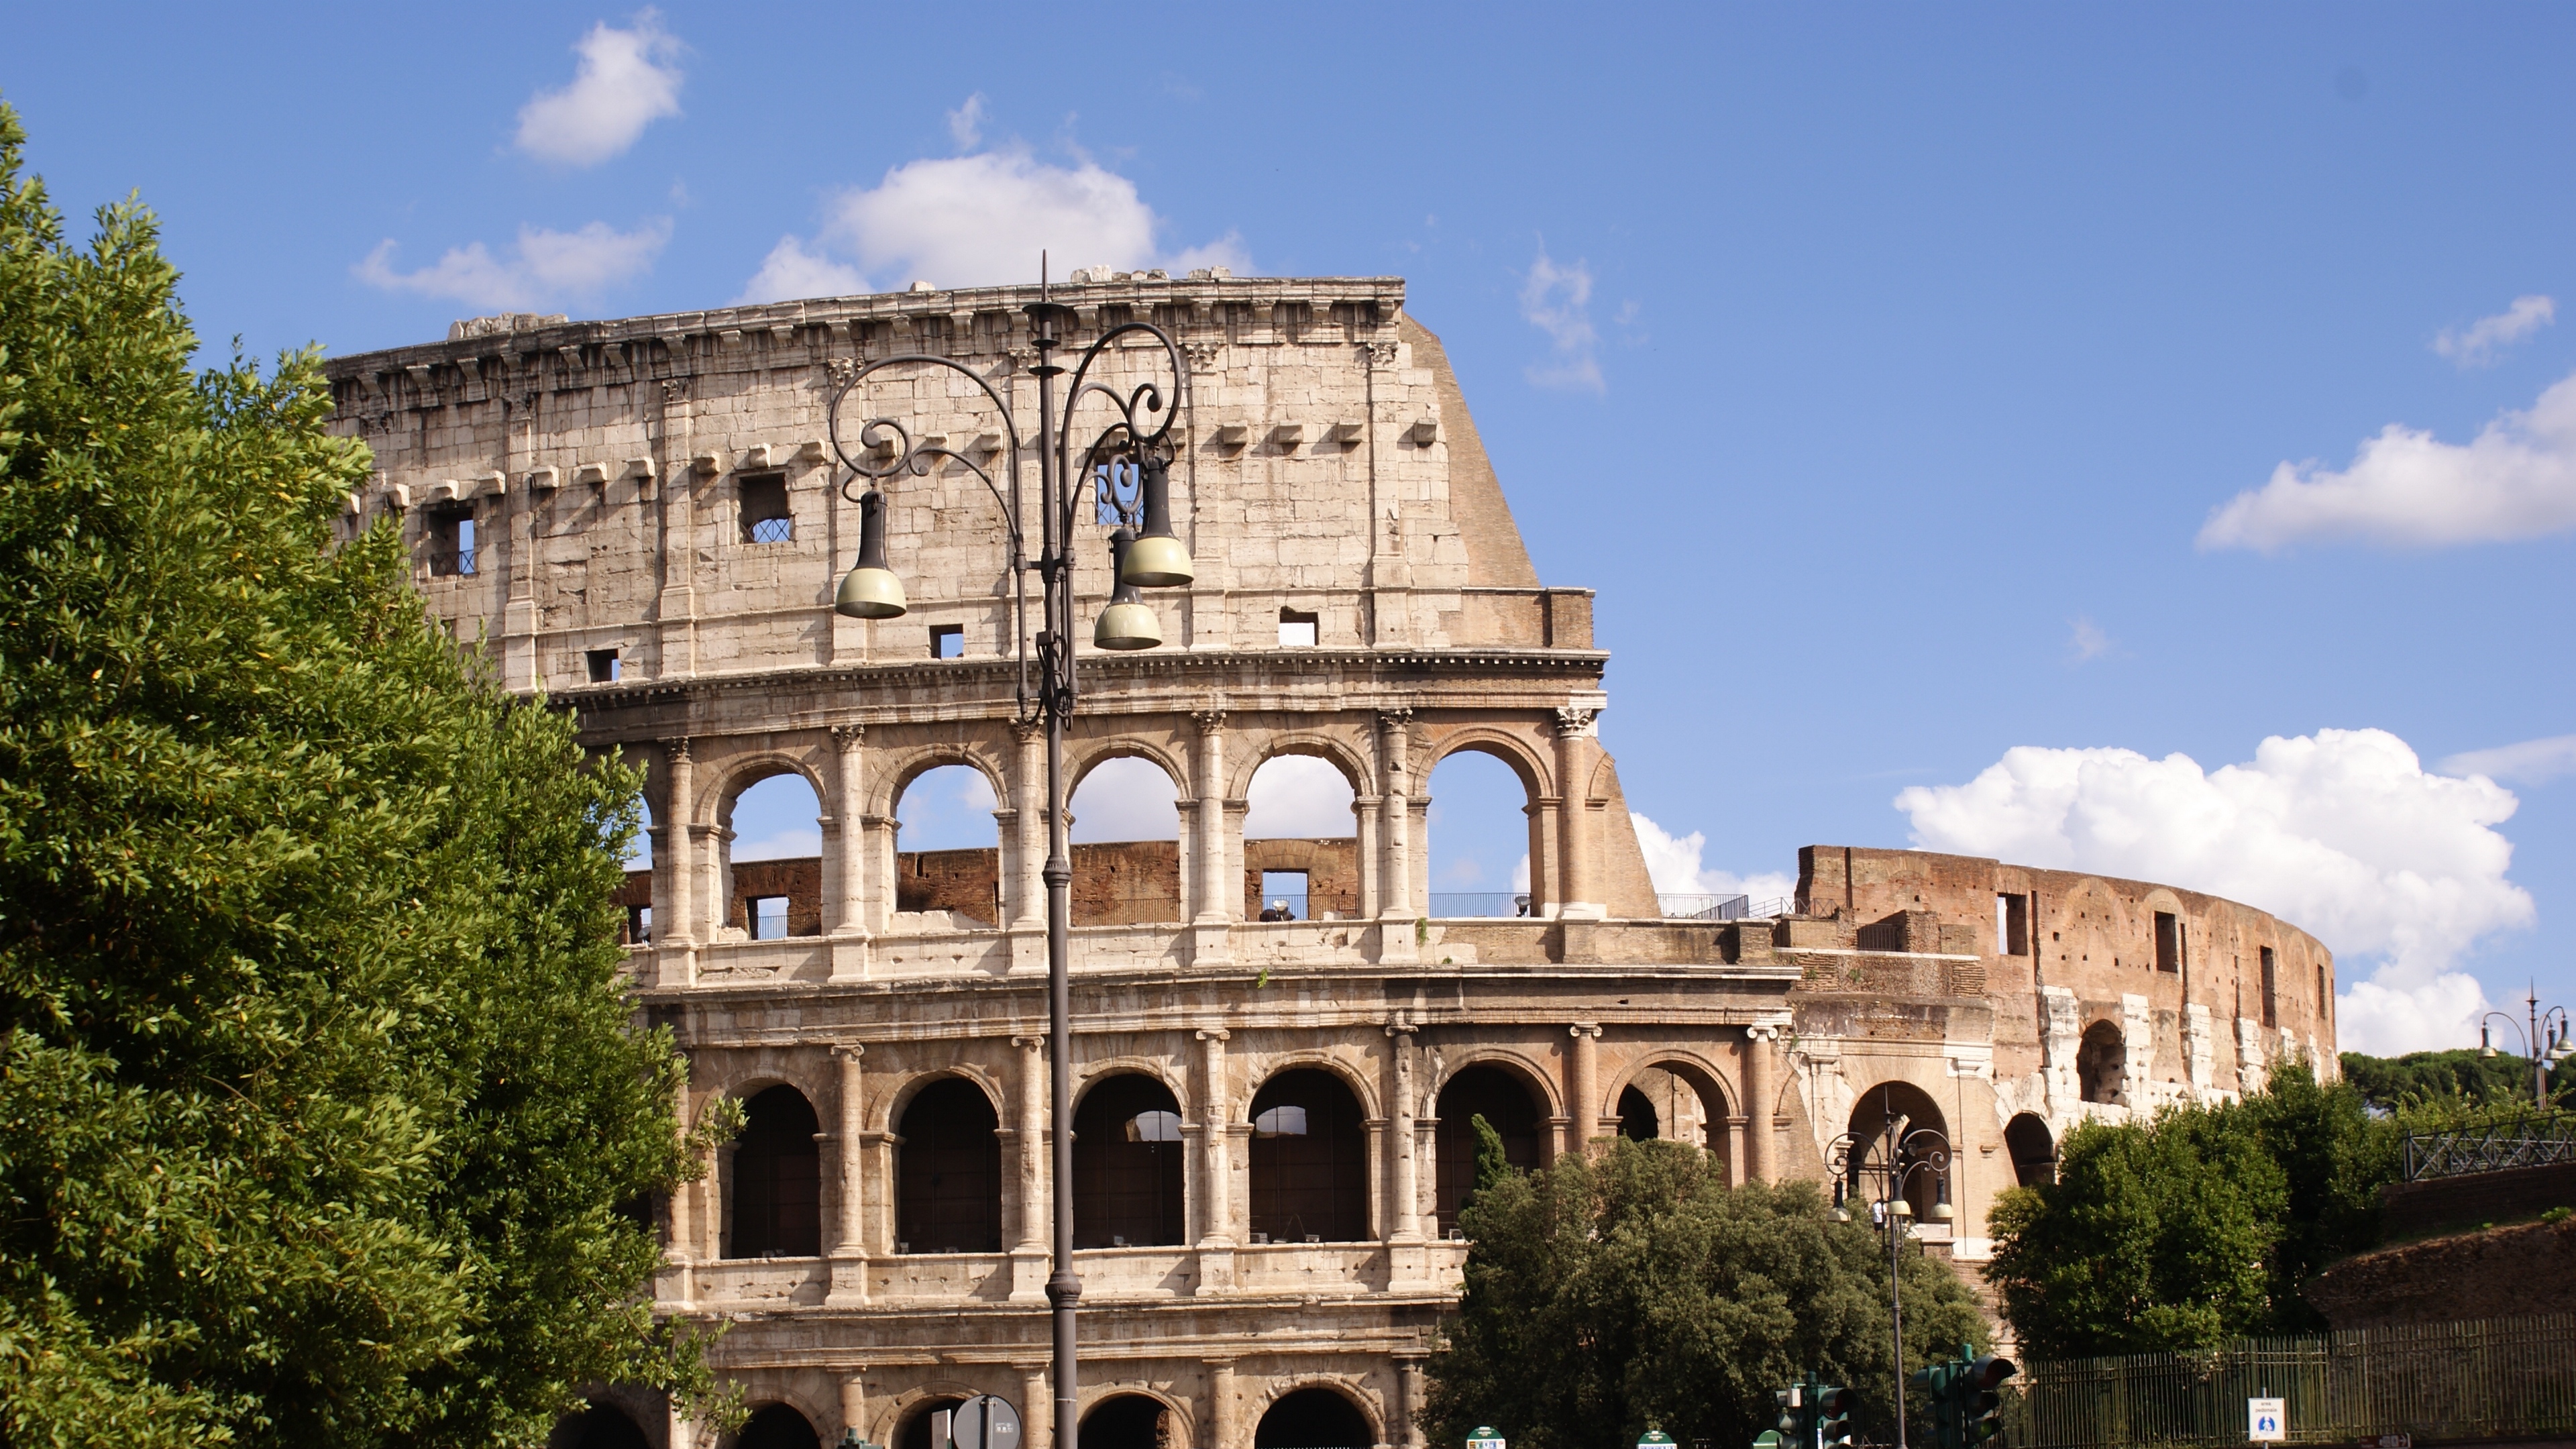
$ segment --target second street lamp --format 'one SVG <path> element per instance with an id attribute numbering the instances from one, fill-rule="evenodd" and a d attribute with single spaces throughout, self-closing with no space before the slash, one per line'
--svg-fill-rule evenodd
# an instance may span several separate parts
<path id="1" fill-rule="evenodd" d="M 848 472 L 840 488 L 859 507 L 861 536 L 856 561 L 836 590 L 835 611 L 866 621 L 901 617 L 910 606 L 901 579 L 887 557 L 885 481 L 959 465 L 984 483 L 1004 518 L 1017 661 L 1015 720 L 1042 719 L 1045 734 L 1048 852 L 1041 874 L 1046 889 L 1052 1260 L 1046 1291 L 1052 1318 L 1053 1445 L 1071 1449 L 1078 1443 L 1076 1313 L 1082 1285 L 1073 1268 L 1069 943 L 1071 878 L 1063 762 L 1064 737 L 1078 698 L 1073 550 L 1078 507 L 1087 496 L 1119 518 L 1111 542 L 1115 589 L 1093 631 L 1097 648 L 1139 650 L 1161 643 L 1159 623 L 1137 590 L 1187 584 L 1195 562 L 1171 528 L 1168 489 L 1173 425 L 1185 409 L 1187 374 L 1175 339 L 1151 323 L 1129 322 L 1109 328 L 1066 367 L 1054 360 L 1077 313 L 1050 300 L 1042 278 L 1040 300 L 1027 306 L 1038 414 L 1035 448 L 1026 450 L 1009 398 L 992 381 L 953 358 L 907 353 L 857 367 L 833 392 L 826 412 L 833 454 Z M 844 447 L 841 413 L 852 394 L 878 373 L 899 368 L 940 368 L 962 375 L 1000 420 L 1008 488 L 972 458 L 890 416 L 867 417 L 858 428 L 861 457 Z M 1173 382 L 1168 397 L 1155 380 L 1120 389 L 1090 375 L 1121 337 L 1159 342 Z M 1025 451 L 1038 454 L 1038 554 L 1026 557 L 1022 476 Z M 1077 451 L 1072 420 L 1087 399 L 1099 399 L 1115 414 Z M 1034 572 L 1042 583 L 1040 626 L 1030 635 L 1026 579 Z M 1138 481 L 1134 503 L 1121 502 L 1105 480 L 1129 469 Z M 1070 372 L 1060 405 L 1056 380 Z"/>
<path id="2" fill-rule="evenodd" d="M 1865 1139 L 1846 1132 L 1829 1145 L 1828 1166 L 1835 1176 L 1834 1219 L 1843 1223 L 1853 1220 L 1846 1198 L 1858 1199 L 1864 1179 L 1872 1180 L 1880 1193 L 1874 1205 L 1889 1246 L 1892 1341 L 1895 1378 L 1894 1411 L 1897 1429 L 1897 1449 L 1907 1449 L 1900 1268 L 1901 1252 L 1914 1211 L 1905 1191 L 1919 1175 L 1935 1184 L 1936 1199 L 1928 1217 L 1945 1224 L 1955 1217 L 1949 1198 L 1950 1145 L 1945 1135 L 1934 1127 L 1912 1128 L 1909 1116 L 1897 1112 L 1889 1099 L 1880 1131 Z"/>

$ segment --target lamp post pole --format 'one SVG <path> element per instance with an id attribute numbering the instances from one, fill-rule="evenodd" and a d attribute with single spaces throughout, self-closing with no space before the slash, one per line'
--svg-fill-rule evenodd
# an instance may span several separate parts
<path id="1" fill-rule="evenodd" d="M 836 591 L 836 612 L 861 619 L 899 618 L 909 608 L 900 580 L 886 560 L 884 497 L 875 485 L 903 474 L 926 478 L 934 468 L 960 465 L 983 482 L 1005 518 L 1018 664 L 1015 718 L 1043 718 L 1049 851 L 1042 867 L 1047 916 L 1051 1273 L 1046 1285 L 1052 1335 L 1053 1446 L 1077 1447 L 1077 1311 L 1082 1287 L 1073 1262 L 1069 929 L 1071 877 L 1063 757 L 1065 734 L 1077 702 L 1073 541 L 1077 507 L 1089 495 L 1119 518 L 1110 542 L 1117 585 L 1095 631 L 1096 646 L 1116 650 L 1148 649 L 1161 642 L 1158 623 L 1135 589 L 1189 583 L 1194 564 L 1170 527 L 1168 484 L 1172 426 L 1181 413 L 1187 376 L 1176 341 L 1152 323 L 1122 323 L 1083 349 L 1070 368 L 1054 360 L 1077 313 L 1050 300 L 1042 277 L 1041 300 L 1028 305 L 1038 406 L 1039 552 L 1025 559 L 1021 479 L 1025 448 L 1007 397 L 988 379 L 955 359 L 925 354 L 893 356 L 854 369 L 832 394 L 827 412 L 833 452 L 849 473 L 839 486 L 861 511 L 859 557 Z M 978 462 L 888 416 L 868 417 L 858 428 L 859 458 L 843 447 L 840 410 L 853 391 L 887 368 L 941 367 L 967 376 L 1001 418 L 1007 454 L 1008 491 Z M 1169 399 L 1153 380 L 1120 390 L 1088 376 L 1093 365 L 1127 334 L 1145 334 L 1161 344 L 1174 381 Z M 1087 397 L 1103 399 L 1116 414 L 1078 455 L 1072 444 L 1072 418 Z M 1040 628 L 1030 637 L 1026 578 L 1033 572 L 1041 580 Z M 1110 472 L 1133 478 L 1132 497 L 1109 480 Z M 1070 374 L 1060 420 L 1056 379 Z"/>
<path id="2" fill-rule="evenodd" d="M 1887 1239 L 1890 1269 L 1892 1366 L 1897 1449 L 1907 1449 L 1901 1293 L 1901 1249 L 1913 1211 L 1904 1191 L 1918 1173 L 1937 1184 L 1937 1199 L 1931 1215 L 1934 1221 L 1949 1222 L 1955 1214 L 1949 1201 L 1948 1169 L 1951 1144 L 1937 1128 L 1911 1128 L 1909 1116 L 1894 1111 L 1892 1100 L 1884 1103 L 1886 1114 L 1879 1132 L 1865 1139 L 1845 1133 L 1828 1146 L 1828 1166 L 1835 1176 L 1834 1218 L 1845 1223 L 1852 1220 L 1846 1197 L 1859 1198 L 1863 1178 L 1871 1179 L 1879 1191 L 1874 1203 Z"/>
<path id="3" fill-rule="evenodd" d="M 2534 1109 L 2546 1110 L 2548 1103 L 2547 1077 L 2561 1059 L 2576 1053 L 2576 1037 L 2571 1037 L 2568 1011 L 2564 1007 L 2538 1008 L 2535 985 L 2526 991 L 2527 1022 L 2516 1022 L 2507 1012 L 2489 1011 L 2481 1019 L 2481 1056 L 2490 1058 L 2497 1055 L 2487 1022 L 2500 1019 L 2521 1034 L 2531 1066 Z"/>

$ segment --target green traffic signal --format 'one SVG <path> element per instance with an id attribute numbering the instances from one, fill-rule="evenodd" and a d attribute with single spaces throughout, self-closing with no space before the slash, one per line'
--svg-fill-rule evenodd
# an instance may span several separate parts
<path id="1" fill-rule="evenodd" d="M 2008 1359 L 1990 1355 L 1973 1359 L 1964 1366 L 1960 1388 L 1963 1449 L 1972 1449 L 2002 1434 L 2000 1386 L 2017 1372 L 2017 1367 Z"/>
<path id="2" fill-rule="evenodd" d="M 1811 1395 L 1811 1412 L 1814 1416 L 1817 1449 L 1848 1449 L 1855 1441 L 1851 1418 L 1857 1403 L 1857 1393 L 1846 1387 L 1816 1384 Z"/>

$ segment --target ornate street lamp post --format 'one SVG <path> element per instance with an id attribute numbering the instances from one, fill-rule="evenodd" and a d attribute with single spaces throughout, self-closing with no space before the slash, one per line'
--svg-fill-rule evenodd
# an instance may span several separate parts
<path id="1" fill-rule="evenodd" d="M 2514 1021 L 2508 1013 L 2490 1010 L 2481 1020 L 2481 1056 L 2491 1058 L 2498 1054 L 2490 1035 L 2489 1020 L 2501 1020 L 2521 1034 L 2532 1069 L 2532 1087 L 2535 1109 L 2548 1108 L 2547 1077 L 2561 1060 L 2576 1052 L 2576 1037 L 2571 1036 L 2567 1008 L 2555 1006 L 2544 1011 L 2537 1006 L 2536 985 L 2528 992 L 2526 1000 L 2528 1023 Z"/>
<path id="2" fill-rule="evenodd" d="M 1134 651 L 1161 643 L 1159 623 L 1137 590 L 1187 584 L 1194 562 L 1171 528 L 1168 489 L 1172 426 L 1183 410 L 1187 375 L 1175 339 L 1151 323 L 1132 322 L 1113 327 L 1081 351 L 1069 369 L 1053 360 L 1076 318 L 1075 309 L 1048 301 L 1043 280 L 1041 300 L 1025 307 L 1036 355 L 1039 546 L 1035 559 L 1024 556 L 1023 440 L 1009 400 L 990 380 L 954 359 L 926 354 L 897 355 L 858 368 L 832 392 L 827 415 L 834 454 L 849 473 L 840 486 L 860 511 L 861 537 L 856 563 L 838 585 L 836 611 L 860 619 L 889 619 L 907 612 L 904 588 L 886 556 L 885 501 L 878 483 L 954 463 L 982 480 L 1005 517 L 1018 664 L 1016 719 L 1042 718 L 1045 734 L 1049 852 L 1041 872 L 1047 895 L 1052 1270 L 1045 1290 L 1051 1306 L 1054 1449 L 1076 1449 L 1076 1311 L 1081 1289 L 1072 1260 L 1069 951 L 1070 881 L 1062 744 L 1077 701 L 1073 540 L 1078 507 L 1094 497 L 1120 517 L 1111 542 L 1117 585 L 1093 632 L 1096 647 Z M 841 411 L 852 392 L 882 371 L 906 367 L 946 368 L 969 379 L 1000 417 L 1009 489 L 975 460 L 882 415 L 859 425 L 860 457 L 843 446 Z M 1155 381 L 1142 382 L 1124 393 L 1089 376 L 1094 364 L 1131 333 L 1159 342 L 1174 379 L 1169 399 Z M 1075 449 L 1073 419 L 1087 398 L 1097 397 L 1116 413 L 1085 446 Z M 1122 502 L 1119 489 L 1083 487 L 1108 471 L 1134 469 L 1133 502 Z M 1033 572 L 1042 582 L 1041 618 L 1033 640 L 1028 630 L 1026 578 Z M 1060 417 L 1056 379 L 1069 372 Z"/>
<path id="3" fill-rule="evenodd" d="M 1900 1256 L 1913 1212 L 1905 1190 L 1919 1173 L 1936 1183 L 1936 1201 L 1929 1215 L 1934 1222 L 1952 1221 L 1947 1170 L 1952 1152 L 1946 1136 L 1935 1128 L 1912 1128 L 1909 1116 L 1895 1112 L 1889 1100 L 1881 1131 L 1864 1139 L 1845 1132 L 1828 1149 L 1828 1166 L 1835 1176 L 1834 1219 L 1840 1222 L 1853 1221 L 1847 1201 L 1861 1200 L 1864 1179 L 1878 1190 L 1872 1206 L 1887 1239 L 1889 1256 L 1895 1417 L 1898 1449 L 1906 1449 L 1905 1370 L 1902 1351 Z"/>

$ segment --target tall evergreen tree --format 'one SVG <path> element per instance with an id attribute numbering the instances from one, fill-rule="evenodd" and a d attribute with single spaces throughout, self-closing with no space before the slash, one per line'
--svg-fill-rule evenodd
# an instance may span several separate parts
<path id="1" fill-rule="evenodd" d="M 141 1442 L 296 1446 L 534 1442 L 580 1383 L 616 1378 L 704 1389 L 698 1346 L 655 1327 L 640 1294 L 659 1252 L 650 1231 L 618 1209 L 687 1171 L 671 1108 L 682 1069 L 666 1037 L 636 1031 L 619 985 L 611 893 L 638 813 L 635 772 L 584 761 L 565 718 L 500 696 L 424 613 L 392 529 L 334 549 L 330 524 L 369 466 L 364 448 L 327 434 L 328 391 L 311 354 L 288 356 L 268 378 L 240 360 L 202 375 L 152 219 L 135 204 L 104 209 L 86 249 L 69 244 L 38 180 L 22 176 L 24 132 L 0 106 L 0 1441 L 14 1447 Z"/>

